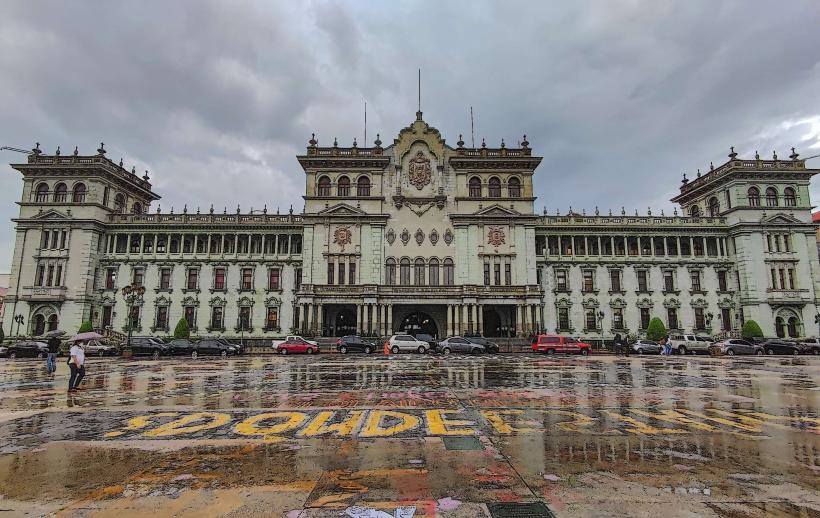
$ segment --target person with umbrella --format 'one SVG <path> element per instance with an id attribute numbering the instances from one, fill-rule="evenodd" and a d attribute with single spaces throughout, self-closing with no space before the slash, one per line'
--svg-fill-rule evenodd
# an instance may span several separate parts
<path id="1" fill-rule="evenodd" d="M 47 370 L 49 374 L 54 374 L 56 371 L 56 358 L 59 352 L 61 343 L 59 337 L 66 333 L 60 331 L 55 331 L 48 333 L 48 339 L 47 344 L 48 348 L 47 363 Z"/>
<path id="2" fill-rule="evenodd" d="M 88 332 L 84 333 L 80 333 L 72 337 L 69 341 L 74 342 L 69 353 L 70 357 L 68 363 L 71 371 L 68 388 L 68 392 L 74 392 L 78 389 L 81 382 L 85 375 L 85 352 L 81 344 L 89 340 L 102 338 L 102 336 L 93 332 Z"/>

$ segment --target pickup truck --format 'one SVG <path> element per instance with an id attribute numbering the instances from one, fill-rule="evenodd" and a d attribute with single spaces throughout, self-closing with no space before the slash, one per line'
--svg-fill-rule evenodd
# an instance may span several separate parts
<path id="1" fill-rule="evenodd" d="M 284 339 L 280 340 L 272 340 L 272 348 L 275 350 L 280 345 L 288 341 L 292 342 L 301 340 L 308 343 L 318 347 L 318 342 L 316 341 L 308 340 L 298 335 L 287 335 Z"/>
<path id="2" fill-rule="evenodd" d="M 682 355 L 689 354 L 694 354 L 701 353 L 705 354 L 709 353 L 709 347 L 713 342 L 712 338 L 704 336 L 685 334 L 683 335 L 673 335 L 669 337 L 669 340 L 673 353 Z"/>

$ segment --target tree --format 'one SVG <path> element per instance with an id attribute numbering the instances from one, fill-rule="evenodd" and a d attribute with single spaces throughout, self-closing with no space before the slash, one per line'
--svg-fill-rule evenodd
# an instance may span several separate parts
<path id="1" fill-rule="evenodd" d="M 647 339 L 654 341 L 659 341 L 667 335 L 667 331 L 664 324 L 661 319 L 657 317 L 653 317 L 650 321 L 646 331 Z"/>
<path id="2" fill-rule="evenodd" d="M 173 335 L 175 339 L 188 339 L 190 336 L 190 332 L 186 318 L 181 318 L 177 324 L 174 330 L 174 334 Z"/>
<path id="3" fill-rule="evenodd" d="M 91 321 L 83 321 L 78 331 L 78 333 L 82 333 L 89 332 L 93 331 L 93 326 Z"/>
<path id="4" fill-rule="evenodd" d="M 749 320 L 744 323 L 741 332 L 741 336 L 745 339 L 760 337 L 764 336 L 762 331 L 759 325 L 753 320 Z"/>

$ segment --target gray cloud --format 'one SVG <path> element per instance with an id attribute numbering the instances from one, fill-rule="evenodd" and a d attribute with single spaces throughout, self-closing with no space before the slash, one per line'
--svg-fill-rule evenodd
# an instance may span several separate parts
<path id="1" fill-rule="evenodd" d="M 368 101 L 368 141 L 379 132 L 386 143 L 413 118 L 416 107 L 416 68 L 422 67 L 424 117 L 453 144 L 461 132 L 469 143 L 469 106 L 476 110 L 476 141 L 516 143 L 524 132 L 543 161 L 537 177 L 538 209 L 613 208 L 671 210 L 668 198 L 676 191 L 681 174 L 722 162 L 731 144 L 741 152 L 788 155 L 791 144 L 805 155 L 820 153 L 820 4 L 812 0 L 662 2 L 627 0 L 619 2 L 411 2 L 405 3 L 152 1 L 136 3 L 60 2 L 8 2 L 0 19 L 0 144 L 29 147 L 39 140 L 45 149 L 93 151 L 104 139 L 112 157 L 151 171 L 165 211 L 170 205 L 235 210 L 236 205 L 301 210 L 304 179 L 294 156 L 303 150 L 311 131 L 326 145 L 337 135 L 343 145 L 363 136 L 363 102 Z M 21 183 L 8 167 L 0 179 L 0 220 L 14 218 Z M 9 222 L 0 232 L 0 271 L 9 269 L 14 233 Z M 3 154 L 4 163 L 22 158 Z"/>

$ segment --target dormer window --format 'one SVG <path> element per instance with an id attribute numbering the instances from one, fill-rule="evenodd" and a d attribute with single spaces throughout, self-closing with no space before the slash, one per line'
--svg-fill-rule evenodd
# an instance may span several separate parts
<path id="1" fill-rule="evenodd" d="M 135 202 L 132 207 L 132 213 L 135 214 L 142 214 L 143 211 L 142 206 L 139 202 Z"/>

